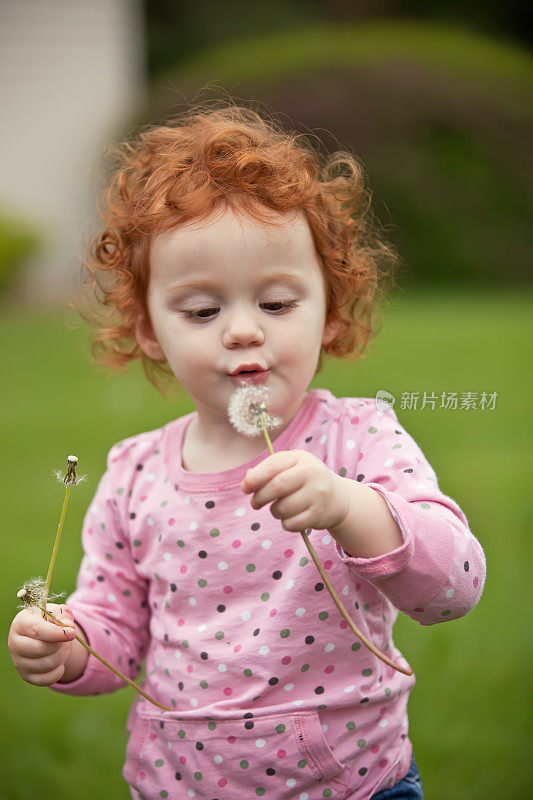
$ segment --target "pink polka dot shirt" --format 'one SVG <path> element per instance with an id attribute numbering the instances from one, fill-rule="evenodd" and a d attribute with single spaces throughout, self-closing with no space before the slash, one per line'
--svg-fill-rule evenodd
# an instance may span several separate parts
<path id="1" fill-rule="evenodd" d="M 386 666 L 355 637 L 336 607 L 300 535 L 284 531 L 267 507 L 254 511 L 239 486 L 247 470 L 268 454 L 229 471 L 205 474 L 186 472 L 181 465 L 181 444 L 192 413 L 153 431 L 135 436 L 114 446 L 83 527 L 84 554 L 76 590 L 67 602 L 95 650 L 134 679 L 146 661 L 145 691 L 174 711 L 163 711 L 136 695 L 128 720 L 129 737 L 124 774 L 134 799 L 191 798 L 206 800 L 265 797 L 274 800 L 364 800 L 400 781 L 409 769 L 412 748 L 408 733 L 407 701 L 415 679 Z M 391 553 L 367 559 L 348 556 L 327 531 L 311 531 L 310 539 L 332 583 L 359 629 L 395 662 L 409 666 L 391 638 L 398 609 L 425 626 L 463 617 L 479 601 L 485 578 L 485 557 L 459 506 L 439 490 L 435 473 L 392 409 L 379 412 L 373 398 L 335 398 L 328 390 L 311 390 L 296 416 L 275 442 L 275 450 L 306 449 L 338 474 L 364 483 L 383 496 L 402 533 L 403 544 Z M 56 691 L 84 696 L 110 692 L 126 685 L 91 655 L 83 675 L 73 683 L 53 685 Z"/>

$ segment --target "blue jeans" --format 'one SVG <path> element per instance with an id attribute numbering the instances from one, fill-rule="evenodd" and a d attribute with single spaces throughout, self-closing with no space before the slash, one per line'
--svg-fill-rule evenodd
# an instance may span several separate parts
<path id="1" fill-rule="evenodd" d="M 409 770 L 403 779 L 395 785 L 372 796 L 372 800 L 423 800 L 423 795 L 422 784 L 418 768 L 413 756 Z"/>

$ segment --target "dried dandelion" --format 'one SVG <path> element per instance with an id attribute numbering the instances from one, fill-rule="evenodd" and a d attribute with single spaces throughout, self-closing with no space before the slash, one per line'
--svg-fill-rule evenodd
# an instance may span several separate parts
<path id="1" fill-rule="evenodd" d="M 228 413 L 231 424 L 241 433 L 246 436 L 257 436 L 271 428 L 278 427 L 282 423 L 279 418 L 271 416 L 267 409 L 268 391 L 266 387 L 252 386 L 238 387 L 232 395 L 228 405 Z"/>
<path id="2" fill-rule="evenodd" d="M 42 607 L 48 601 L 54 602 L 63 598 L 66 593 L 56 594 L 49 594 L 46 599 L 46 585 L 44 579 L 38 577 L 27 580 L 26 582 L 17 593 L 17 598 L 21 599 L 21 604 L 17 607 L 20 609 Z"/>
<path id="3" fill-rule="evenodd" d="M 268 395 L 266 387 L 251 386 L 238 388 L 233 394 L 229 401 L 228 410 L 229 419 L 238 432 L 248 436 L 253 436 L 263 433 L 270 454 L 275 454 L 268 432 L 268 427 L 274 427 L 280 424 L 280 420 L 269 415 L 267 404 Z M 371 641 L 358 629 L 345 608 L 331 583 L 309 539 L 306 531 L 299 531 L 313 560 L 335 604 L 352 631 L 373 654 L 392 668 L 406 675 L 413 675 L 412 670 L 397 664 L 375 647 Z"/>
<path id="4" fill-rule="evenodd" d="M 64 623 L 47 608 L 47 603 L 62 599 L 64 594 L 50 594 L 51 579 L 56 559 L 70 494 L 71 487 L 77 485 L 86 478 L 86 475 L 77 477 L 76 472 L 78 458 L 70 454 L 67 459 L 67 470 L 64 475 L 58 471 L 53 472 L 60 482 L 65 484 L 65 495 L 53 549 L 46 580 L 39 577 L 27 580 L 17 593 L 17 597 L 21 602 L 20 609 L 34 609 L 41 612 L 43 618 L 47 618 L 63 628 L 72 627 Z M 152 704 L 165 711 L 172 711 L 175 709 L 161 704 L 150 696 L 135 682 L 107 661 L 88 645 L 86 641 L 76 634 L 74 638 L 91 654 L 107 668 Z"/>

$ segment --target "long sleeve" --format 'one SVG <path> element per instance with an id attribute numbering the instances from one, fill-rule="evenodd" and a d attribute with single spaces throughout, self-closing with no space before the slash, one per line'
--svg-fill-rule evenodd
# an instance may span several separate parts
<path id="1" fill-rule="evenodd" d="M 148 643 L 149 610 L 146 595 L 146 582 L 137 574 L 127 529 L 129 484 L 131 476 L 132 447 L 117 445 L 110 450 L 107 468 L 85 517 L 82 534 L 84 553 L 77 580 L 77 588 L 66 602 L 73 612 L 75 620 L 83 629 L 93 649 L 112 664 L 134 680 L 138 674 Z M 111 692 L 126 685 L 94 657 L 90 655 L 83 676 L 70 683 L 57 683 L 50 687 L 59 692 L 80 695 L 90 695 Z"/>
<path id="2" fill-rule="evenodd" d="M 362 482 L 382 495 L 401 531 L 404 543 L 393 552 L 367 559 L 349 556 L 337 543 L 337 554 L 351 571 L 370 582 L 400 610 L 425 626 L 464 616 L 476 605 L 483 590 L 486 568 L 484 554 L 480 544 L 470 531 L 467 519 L 457 503 L 440 491 L 435 473 L 416 443 L 400 424 L 392 408 L 379 413 L 370 399 L 352 401 L 339 425 L 338 454 L 338 471 L 345 476 Z"/>

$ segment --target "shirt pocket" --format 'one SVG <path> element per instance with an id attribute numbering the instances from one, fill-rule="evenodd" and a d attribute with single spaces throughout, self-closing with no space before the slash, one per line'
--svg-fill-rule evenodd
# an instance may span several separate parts
<path id="1" fill-rule="evenodd" d="M 318 711 L 261 716 L 246 715 L 241 719 L 178 719 L 168 716 L 148 719 L 148 730 L 143 742 L 140 767 L 136 774 L 136 785 L 148 799 L 166 797 L 170 799 L 183 796 L 186 791 L 193 790 L 196 800 L 215 800 L 224 789 L 227 797 L 265 797 L 274 800 L 290 800 L 301 797 L 311 800 L 342 800 L 345 795 L 350 770 L 336 758 L 323 733 Z"/>

